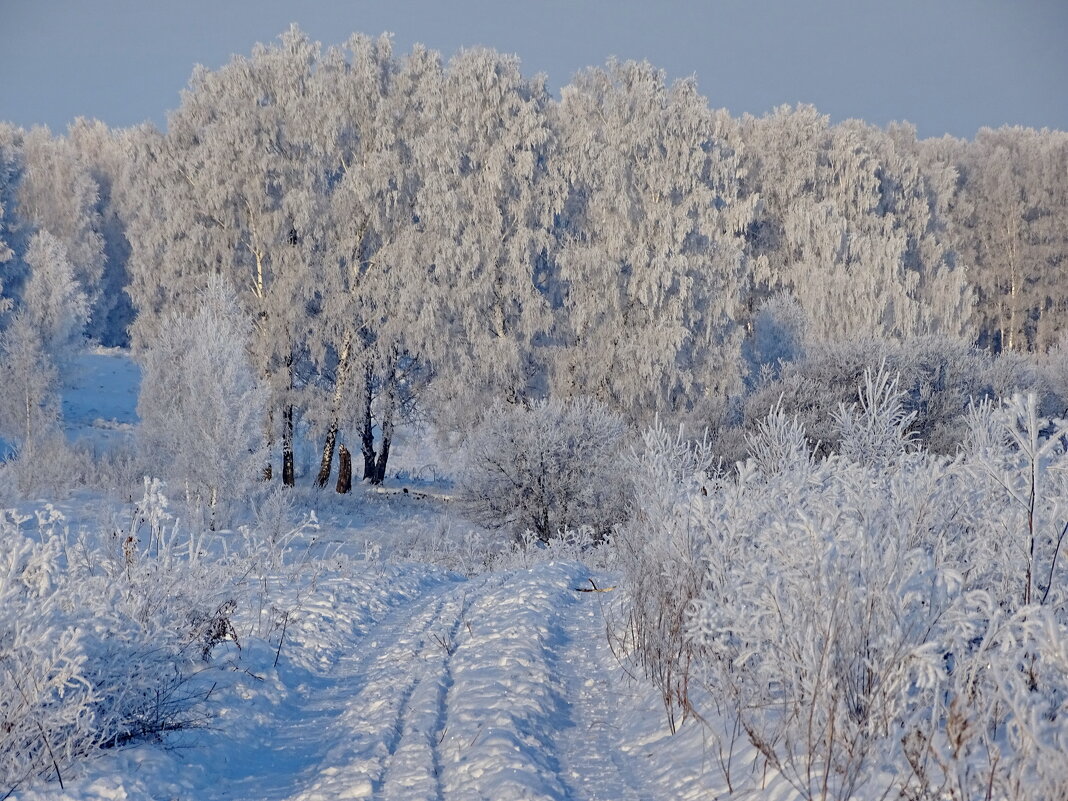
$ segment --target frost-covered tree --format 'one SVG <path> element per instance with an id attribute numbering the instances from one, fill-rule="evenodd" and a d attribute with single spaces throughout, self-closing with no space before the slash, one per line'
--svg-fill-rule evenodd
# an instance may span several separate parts
<path id="1" fill-rule="evenodd" d="M 720 116 L 711 112 L 691 80 L 667 86 L 663 74 L 646 63 L 610 62 L 606 68 L 586 70 L 564 89 L 556 112 L 560 143 L 553 165 L 568 183 L 560 217 L 557 286 L 565 313 L 557 336 L 563 344 L 554 355 L 552 389 L 562 397 L 589 395 L 632 417 L 647 418 L 659 411 L 681 414 L 710 403 L 735 390 L 739 380 L 737 319 L 744 281 L 740 235 L 749 225 L 753 203 L 741 201 L 737 157 L 719 134 Z"/>
<path id="2" fill-rule="evenodd" d="M 149 471 L 168 480 L 176 490 L 185 490 L 191 502 L 208 510 L 215 524 L 226 523 L 228 503 L 248 496 L 260 479 L 266 455 L 262 424 L 267 402 L 267 390 L 250 360 L 248 350 L 252 335 L 252 325 L 223 278 L 213 278 L 199 297 L 199 306 L 193 314 L 172 312 L 142 354 L 142 379 L 137 411 L 141 420 L 138 436 L 141 458 Z"/>
<path id="3" fill-rule="evenodd" d="M 786 289 L 795 295 L 811 321 L 810 335 L 822 340 L 860 336 L 904 336 L 929 333 L 960 335 L 968 330 L 972 299 L 964 270 L 958 264 L 952 249 L 939 236 L 943 226 L 936 191 L 907 146 L 907 131 L 895 130 L 892 134 L 854 120 L 834 126 L 809 105 L 793 109 L 784 107 L 761 119 L 745 118 L 742 136 L 757 163 L 755 189 L 760 193 L 760 215 L 748 232 L 750 252 L 754 258 L 754 288 L 759 294 Z"/>
<path id="4" fill-rule="evenodd" d="M 127 265 L 130 250 L 126 235 L 126 219 L 122 198 L 130 178 L 129 131 L 113 131 L 100 121 L 78 118 L 68 128 L 67 141 L 89 173 L 96 186 L 95 228 L 102 240 L 104 263 L 98 291 L 87 331 L 89 337 L 106 346 L 126 346 L 129 342 L 128 330 L 134 319 L 135 311 L 126 290 L 129 280 Z"/>
<path id="5" fill-rule="evenodd" d="M 326 101 L 322 105 L 324 137 L 331 156 L 324 256 L 317 289 L 321 307 L 315 323 L 312 353 L 318 369 L 319 404 L 326 434 L 318 478 L 321 487 L 329 480 L 338 428 L 351 430 L 360 438 L 365 479 L 378 483 L 384 478 L 394 427 L 402 415 L 408 377 L 419 370 L 419 355 L 410 345 L 409 335 L 419 328 L 416 309 L 427 293 L 416 245 L 421 232 L 415 207 L 422 180 L 413 154 L 425 149 L 424 139 L 440 94 L 441 64 L 437 55 L 418 47 L 404 59 L 394 59 L 390 39 L 354 36 L 344 48 L 329 51 L 317 72 Z"/>
<path id="6" fill-rule="evenodd" d="M 47 127 L 35 127 L 26 133 L 22 145 L 24 168 L 18 191 L 18 214 L 23 223 L 38 231 L 44 231 L 62 243 L 76 278 L 88 300 L 91 320 L 102 302 L 106 305 L 112 301 L 102 298 L 102 283 L 106 260 L 99 203 L 98 186 L 78 151 L 67 138 L 53 136 Z"/>
<path id="7" fill-rule="evenodd" d="M 321 234 L 323 185 L 331 173 L 323 165 L 327 155 L 319 145 L 319 98 L 314 90 L 314 69 L 319 47 L 294 28 L 276 46 L 258 46 L 250 58 L 238 57 L 216 72 L 198 67 L 178 109 L 169 118 L 167 135 L 143 134 L 129 204 L 140 211 L 129 223 L 131 295 L 140 312 L 133 329 L 135 346 L 150 340 L 170 312 L 189 312 L 208 275 L 219 273 L 231 282 L 246 313 L 256 322 L 250 351 L 255 364 L 272 391 L 266 429 L 282 441 L 282 480 L 291 486 L 295 479 L 293 440 L 300 376 L 307 349 L 308 318 L 317 284 L 311 272 L 324 250 Z"/>
<path id="8" fill-rule="evenodd" d="M 424 234 L 421 238 L 421 264 L 427 272 L 427 296 L 419 299 L 427 311 L 414 315 L 420 325 L 410 332 L 412 349 L 432 364 L 438 419 L 466 429 L 495 398 L 513 402 L 530 396 L 537 374 L 534 352 L 535 339 L 550 328 L 549 306 L 542 292 L 553 247 L 551 235 L 555 215 L 561 211 L 561 177 L 549 167 L 557 144 L 550 122 L 551 99 L 543 77 L 528 79 L 521 73 L 518 59 L 484 49 L 461 51 L 448 63 L 425 150 L 415 155 L 425 182 L 416 209 Z"/>
<path id="9" fill-rule="evenodd" d="M 18 129 L 6 123 L 0 123 L 0 329 L 3 328 L 4 313 L 10 309 L 12 304 L 12 295 L 22 277 L 21 262 L 16 257 L 19 234 L 14 217 L 17 187 L 20 173 L 21 155 L 18 136 Z"/>
<path id="10" fill-rule="evenodd" d="M 1068 168 L 1068 133 L 1015 127 L 981 129 L 972 143 L 956 140 L 923 143 L 931 169 L 951 169 L 958 175 L 948 212 L 949 227 L 947 237 L 969 267 L 970 277 L 977 288 L 982 342 L 986 345 L 1013 350 L 1043 350 L 1053 344 L 1064 327 L 1068 304 L 1064 287 L 1068 285 L 1068 182 L 1064 177 Z"/>
<path id="11" fill-rule="evenodd" d="M 58 429 L 60 414 L 59 390 L 83 341 L 83 333 L 88 315 L 88 303 L 61 242 L 47 232 L 37 232 L 31 239 L 25 258 L 29 274 L 9 322 L 0 333 L 0 435 L 14 442 L 21 462 L 31 473 L 39 466 L 33 463 L 46 452 L 45 445 L 62 436 Z"/>

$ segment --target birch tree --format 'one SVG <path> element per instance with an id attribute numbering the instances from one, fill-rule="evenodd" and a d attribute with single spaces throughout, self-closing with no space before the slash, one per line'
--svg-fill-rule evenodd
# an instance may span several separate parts
<path id="1" fill-rule="evenodd" d="M 18 129 L 8 124 L 0 123 L 0 331 L 4 326 L 4 315 L 12 307 L 12 293 L 16 288 L 15 284 L 21 279 L 21 262 L 16 257 L 15 245 L 18 234 L 13 212 L 21 159 L 17 136 Z"/>
<path id="2" fill-rule="evenodd" d="M 62 379 L 81 346 L 84 327 L 88 316 L 88 301 L 77 280 L 63 244 L 48 232 L 37 232 L 31 239 L 25 258 L 29 274 L 9 324 L 0 334 L 0 433 L 18 443 L 21 459 L 32 459 L 34 446 L 53 434 L 60 415 L 59 394 Z"/>
<path id="3" fill-rule="evenodd" d="M 562 210 L 562 178 L 549 167 L 557 140 L 550 123 L 551 99 L 543 77 L 525 78 L 518 59 L 486 49 L 460 51 L 449 63 L 429 139 L 431 146 L 418 155 L 425 182 L 416 211 L 423 229 L 421 261 L 426 267 L 428 291 L 412 298 L 430 309 L 416 315 L 421 325 L 410 332 L 413 348 L 433 366 L 437 418 L 448 427 L 468 429 L 494 400 L 513 402 L 532 397 L 539 372 L 534 351 L 536 338 L 551 328 L 550 309 L 542 290 L 554 245 L 552 234 L 555 216 Z"/>
<path id="4" fill-rule="evenodd" d="M 308 273 L 322 247 L 318 234 L 325 172 L 315 140 L 318 100 L 310 90 L 319 47 L 293 28 L 274 46 L 257 46 L 250 58 L 238 57 L 217 72 L 198 67 L 165 136 L 145 132 L 139 166 L 145 176 L 134 200 L 144 211 L 127 231 L 132 244 L 130 293 L 141 312 L 134 327 L 135 346 L 143 344 L 157 329 L 167 310 L 183 311 L 211 273 L 226 275 L 234 284 L 242 306 L 256 324 L 251 350 L 255 364 L 271 389 L 268 434 L 280 430 L 284 484 L 295 483 L 293 441 L 300 366 L 306 354 L 308 294 L 315 286 Z"/>
<path id="5" fill-rule="evenodd" d="M 93 213 L 94 227 L 102 241 L 103 271 L 87 331 L 90 337 L 106 346 L 126 346 L 129 342 L 128 330 L 134 319 L 135 311 L 126 290 L 129 280 L 128 264 L 130 249 L 126 236 L 127 213 L 123 200 L 125 189 L 130 180 L 129 133 L 124 130 L 110 130 L 102 121 L 79 118 L 70 125 L 66 139 L 96 186 L 96 205 Z"/>
<path id="6" fill-rule="evenodd" d="M 389 37 L 374 39 L 359 35 L 326 56 L 318 72 L 325 96 L 323 125 L 331 160 L 324 257 L 319 293 L 322 300 L 315 345 L 326 434 L 317 482 L 324 487 L 330 476 L 338 433 L 346 429 L 358 432 L 363 459 L 363 478 L 379 484 L 384 478 L 394 428 L 403 401 L 405 380 L 418 365 L 418 356 L 408 350 L 407 334 L 416 323 L 409 301 L 423 291 L 415 242 L 423 234 L 414 207 L 422 183 L 413 154 L 422 147 L 433 111 L 432 101 L 441 86 L 441 63 L 436 54 L 417 47 L 404 59 L 395 59 Z"/>
<path id="7" fill-rule="evenodd" d="M 631 417 L 649 417 L 655 412 L 682 412 L 714 402 L 735 389 L 739 380 L 737 314 L 744 278 L 740 236 L 748 225 L 752 207 L 741 202 L 737 177 L 737 157 L 717 136 L 717 119 L 690 80 L 667 87 L 663 74 L 646 63 L 610 62 L 606 68 L 586 70 L 564 89 L 559 107 L 560 152 L 555 164 L 567 182 L 558 265 L 567 329 L 552 372 L 553 391 L 563 396 L 590 395 Z"/>
<path id="8" fill-rule="evenodd" d="M 214 275 L 198 298 L 198 308 L 193 314 L 171 312 L 163 322 L 158 336 L 142 354 L 143 374 L 138 402 L 139 444 L 144 463 L 157 475 L 186 490 L 190 501 L 209 511 L 213 525 L 226 524 L 228 502 L 248 497 L 258 480 L 265 457 L 262 418 L 266 409 L 267 391 L 249 360 L 247 349 L 253 326 L 224 280 Z"/>
<path id="9" fill-rule="evenodd" d="M 22 148 L 24 168 L 18 191 L 18 213 L 23 223 L 39 231 L 46 231 L 61 242 L 76 279 L 88 299 L 91 319 L 102 299 L 102 282 L 105 264 L 104 242 L 100 231 L 102 224 L 98 206 L 98 186 L 77 151 L 66 138 L 53 136 L 47 127 L 35 127 L 25 134 Z"/>
<path id="10" fill-rule="evenodd" d="M 898 337 L 935 332 L 959 335 L 968 330 L 972 299 L 966 277 L 949 247 L 937 238 L 942 224 L 934 195 L 919 164 L 886 133 L 855 120 L 833 126 L 811 106 L 780 108 L 764 119 L 744 121 L 744 134 L 759 163 L 760 221 L 750 232 L 750 246 L 754 261 L 757 292 L 790 291 L 799 300 L 811 322 L 811 335 L 824 340 L 876 335 Z"/>
<path id="11" fill-rule="evenodd" d="M 960 177 L 951 212 L 950 238 L 970 265 L 978 292 L 980 322 L 984 343 L 1009 350 L 1044 350 L 1057 341 L 1068 307 L 1068 256 L 1068 133 L 1009 127 L 998 129 L 981 129 L 973 142 L 960 142 L 956 148 L 943 147 L 942 159 L 951 159 L 950 165 Z"/>

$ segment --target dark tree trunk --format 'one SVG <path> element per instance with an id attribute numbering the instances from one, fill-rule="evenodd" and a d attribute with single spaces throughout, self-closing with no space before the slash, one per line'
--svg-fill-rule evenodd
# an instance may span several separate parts
<path id="1" fill-rule="evenodd" d="M 273 411 L 268 411 L 265 439 L 266 439 L 267 451 L 269 454 L 273 447 Z M 273 465 L 269 460 L 263 470 L 263 480 L 267 482 L 271 481 L 273 477 Z"/>
<path id="2" fill-rule="evenodd" d="M 283 484 L 290 487 L 295 486 L 295 469 L 293 440 L 294 432 L 294 409 L 292 404 L 287 404 L 284 409 L 283 416 Z"/>
<path id="3" fill-rule="evenodd" d="M 391 441 L 391 437 L 384 435 L 381 442 L 378 457 L 374 467 L 374 474 L 371 483 L 374 485 L 381 485 L 384 481 L 389 454 Z"/>
<path id="4" fill-rule="evenodd" d="M 322 488 L 326 486 L 329 481 L 332 470 L 333 455 L 338 428 L 338 421 L 335 419 L 332 423 L 327 433 L 324 445 L 320 468 L 317 476 L 316 483 L 318 487 Z"/>
<path id="5" fill-rule="evenodd" d="M 339 471 L 336 486 L 336 492 L 340 494 L 345 494 L 351 492 L 352 480 L 352 465 L 350 453 L 343 443 L 339 449 Z"/>
<path id="6" fill-rule="evenodd" d="M 331 409 L 331 424 L 326 436 L 319 472 L 316 479 L 317 485 L 321 488 L 325 487 L 329 481 L 332 469 L 333 456 L 339 425 L 339 416 L 349 369 L 350 349 L 352 334 L 347 333 L 339 350 L 338 362 L 334 378 L 334 390 Z"/>
<path id="7" fill-rule="evenodd" d="M 373 480 L 375 473 L 375 457 L 372 410 L 373 390 L 373 369 L 368 363 L 365 374 L 365 398 L 364 419 L 362 433 L 362 452 L 364 463 L 363 480 Z"/>
<path id="8" fill-rule="evenodd" d="M 383 484 L 389 456 L 391 443 L 394 432 L 394 420 L 397 399 L 396 394 L 395 375 L 391 372 L 386 388 L 386 398 L 381 420 L 381 441 L 377 460 L 375 464 L 371 483 L 377 485 Z"/>

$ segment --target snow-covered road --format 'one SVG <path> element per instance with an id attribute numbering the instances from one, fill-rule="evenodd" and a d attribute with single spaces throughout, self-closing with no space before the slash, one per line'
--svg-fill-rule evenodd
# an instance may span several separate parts
<path id="1" fill-rule="evenodd" d="M 577 564 L 545 564 L 526 570 L 491 573 L 468 579 L 423 566 L 400 567 L 365 584 L 337 581 L 318 592 L 288 636 L 277 669 L 270 667 L 275 653 L 245 651 L 240 662 L 250 668 L 222 697 L 220 714 L 208 732 L 195 733 L 176 751 L 145 745 L 99 759 L 61 796 L 28 793 L 27 798 L 108 799 L 195 799 L 225 801 L 327 801 L 350 799 L 425 801 L 643 801 L 717 797 L 723 781 L 703 755 L 704 731 L 692 722 L 671 736 L 656 691 L 629 677 L 609 648 L 603 605 L 613 601 L 614 593 L 577 592 L 593 578 L 600 587 L 609 579 Z"/>
<path id="2" fill-rule="evenodd" d="M 627 699 L 619 690 L 619 668 L 608 650 L 600 595 L 574 591 L 588 583 L 584 568 L 554 566 L 437 585 L 391 611 L 321 675 L 310 675 L 273 721 L 265 721 L 262 741 L 241 743 L 229 756 L 231 779 L 208 789 L 207 799 L 371 799 L 417 801 L 457 799 L 549 799 L 625 801 L 663 797 L 642 780 L 641 756 L 626 753 L 621 718 Z"/>

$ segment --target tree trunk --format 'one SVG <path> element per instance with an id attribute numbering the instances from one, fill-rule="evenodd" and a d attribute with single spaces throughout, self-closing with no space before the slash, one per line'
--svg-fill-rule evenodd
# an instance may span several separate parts
<path id="1" fill-rule="evenodd" d="M 375 457 L 372 410 L 373 390 L 373 369 L 368 363 L 365 373 L 365 399 L 364 420 L 362 434 L 362 451 L 364 462 L 363 480 L 373 480 L 375 473 Z"/>
<path id="2" fill-rule="evenodd" d="M 396 383 L 395 368 L 391 368 L 386 387 L 386 400 L 381 419 L 381 439 L 379 452 L 371 481 L 375 485 L 383 484 L 389 456 L 391 442 L 394 432 L 394 420 L 397 399 L 396 394 Z"/>
<path id="3" fill-rule="evenodd" d="M 335 373 L 335 383 L 331 411 L 331 424 L 326 437 L 320 468 L 316 481 L 317 485 L 321 488 L 325 487 L 329 481 L 332 468 L 333 455 L 339 424 L 339 414 L 349 367 L 349 358 L 352 334 L 346 335 L 339 352 L 338 363 Z"/>
<path id="4" fill-rule="evenodd" d="M 374 474 L 371 483 L 374 485 L 381 485 L 384 481 L 385 474 L 390 450 L 391 440 L 392 436 L 384 433 L 380 444 L 380 448 L 377 460 L 374 466 Z M 392 430 L 392 424 L 389 429 Z"/>
<path id="5" fill-rule="evenodd" d="M 294 409 L 292 404 L 286 404 L 283 413 L 283 484 L 290 487 L 295 486 L 295 471 L 293 438 L 294 434 Z"/>
<path id="6" fill-rule="evenodd" d="M 270 453 L 273 448 L 273 410 L 269 410 L 268 413 L 265 439 L 266 437 L 267 452 Z M 271 481 L 273 477 L 273 465 L 269 458 L 263 469 L 263 480 L 267 482 Z"/>
<path id="7" fill-rule="evenodd" d="M 339 449 L 339 471 L 336 486 L 336 492 L 340 494 L 345 494 L 351 492 L 352 478 L 352 466 L 350 453 L 343 443 Z"/>
<path id="8" fill-rule="evenodd" d="M 332 470 L 332 465 L 333 455 L 338 427 L 338 420 L 333 420 L 327 433 L 324 445 L 320 468 L 317 476 L 316 483 L 318 487 L 323 488 L 328 484 Z"/>

